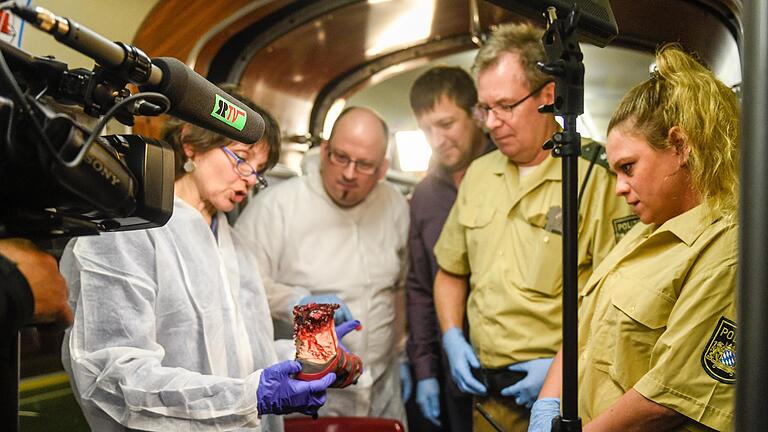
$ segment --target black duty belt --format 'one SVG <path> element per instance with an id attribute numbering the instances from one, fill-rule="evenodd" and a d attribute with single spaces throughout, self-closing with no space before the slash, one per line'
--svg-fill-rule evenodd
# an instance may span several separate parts
<path id="1" fill-rule="evenodd" d="M 489 396 L 494 397 L 499 397 L 501 390 L 516 383 L 524 378 L 528 374 L 525 372 L 508 370 L 507 368 L 479 368 L 481 369 L 470 368 L 471 371 L 474 377 L 486 387 Z"/>

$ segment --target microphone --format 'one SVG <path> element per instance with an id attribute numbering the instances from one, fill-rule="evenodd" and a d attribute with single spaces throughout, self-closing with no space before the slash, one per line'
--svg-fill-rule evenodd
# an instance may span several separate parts
<path id="1" fill-rule="evenodd" d="M 69 19 L 58 16 L 41 7 L 30 7 L 14 4 L 10 9 L 18 16 L 41 30 L 53 35 L 58 41 L 95 60 L 98 64 L 139 87 L 141 91 L 154 91 L 165 95 L 172 102 L 168 114 L 221 134 L 235 141 L 250 144 L 257 142 L 262 136 L 265 128 L 263 120 L 259 114 L 225 92 L 175 58 L 165 57 L 151 59 L 138 48 L 119 42 L 113 42 Z"/>
<path id="2" fill-rule="evenodd" d="M 153 65 L 161 71 L 162 81 L 157 85 L 146 85 L 139 88 L 143 91 L 155 91 L 167 96 L 171 103 L 170 114 L 194 124 L 222 134 L 236 141 L 250 144 L 258 141 L 264 133 L 265 125 L 262 117 L 243 103 L 232 97 L 192 70 L 176 58 L 168 57 L 159 57 L 152 60 Z"/>

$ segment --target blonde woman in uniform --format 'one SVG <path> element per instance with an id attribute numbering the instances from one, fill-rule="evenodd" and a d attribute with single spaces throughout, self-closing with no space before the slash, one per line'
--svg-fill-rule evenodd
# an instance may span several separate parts
<path id="1" fill-rule="evenodd" d="M 624 197 L 641 220 L 618 244 L 595 271 L 582 292 L 579 319 L 579 413 L 587 431 L 666 431 L 733 430 L 736 336 L 737 220 L 738 178 L 737 174 L 738 104 L 735 95 L 709 71 L 675 45 L 667 45 L 657 52 L 657 69 L 648 80 L 633 88 L 624 98 L 610 121 L 607 148 L 609 163 L 617 175 L 616 193 Z M 549 431 L 551 419 L 559 413 L 562 361 L 558 354 L 534 407 L 529 431 Z"/>

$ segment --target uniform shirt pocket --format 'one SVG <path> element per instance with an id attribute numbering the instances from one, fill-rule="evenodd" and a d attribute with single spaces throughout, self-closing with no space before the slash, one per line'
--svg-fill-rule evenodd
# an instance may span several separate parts
<path id="1" fill-rule="evenodd" d="M 630 388 L 648 371 L 654 346 L 665 331 L 675 300 L 654 287 L 648 287 L 645 281 L 624 279 L 620 283 L 622 284 L 611 292 L 610 318 L 607 325 L 611 326 L 612 340 L 610 341 L 613 352 L 609 374 L 626 389 Z"/>
<path id="2" fill-rule="evenodd" d="M 524 287 L 528 290 L 550 297 L 559 295 L 562 289 L 562 236 L 558 233 L 546 229 L 546 214 L 535 214 L 527 218 L 530 232 L 525 237 L 531 239 L 532 243 L 527 248 L 518 250 L 525 255 L 520 257 L 524 279 Z"/>
<path id="3" fill-rule="evenodd" d="M 489 224 L 495 212 L 495 208 L 489 206 L 477 205 L 467 205 L 466 207 L 462 208 L 458 215 L 458 220 L 461 225 L 467 228 L 480 228 Z"/>
<path id="4" fill-rule="evenodd" d="M 491 253 L 497 242 L 493 241 L 493 235 L 501 235 L 501 233 L 494 233 L 489 230 L 496 210 L 494 207 L 479 205 L 477 206 L 469 205 L 461 209 L 458 215 L 458 221 L 465 231 L 465 238 L 469 260 L 475 261 L 484 251 Z M 475 269 L 475 263 L 471 261 L 470 268 Z"/>

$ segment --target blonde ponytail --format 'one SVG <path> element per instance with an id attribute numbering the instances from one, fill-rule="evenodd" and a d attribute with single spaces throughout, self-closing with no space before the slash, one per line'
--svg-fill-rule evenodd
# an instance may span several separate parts
<path id="1" fill-rule="evenodd" d="M 736 95 L 710 71 L 675 44 L 668 44 L 659 49 L 656 55 L 656 70 L 648 80 L 631 89 L 623 99 L 609 122 L 608 131 L 627 121 L 631 129 L 645 137 L 654 148 L 663 149 L 671 146 L 667 139 L 670 128 L 678 126 L 685 137 L 689 150 L 688 165 L 693 185 L 712 217 L 723 217 L 736 220 L 738 200 L 738 170 L 739 110 Z"/>

